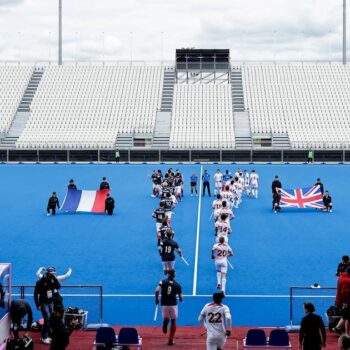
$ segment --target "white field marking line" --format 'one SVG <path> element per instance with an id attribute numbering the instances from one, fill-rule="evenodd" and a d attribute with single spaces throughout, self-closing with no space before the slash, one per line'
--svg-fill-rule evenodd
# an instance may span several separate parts
<path id="1" fill-rule="evenodd" d="M 289 294 L 285 295 L 283 294 L 279 295 L 279 294 L 274 295 L 264 294 L 259 295 L 259 294 L 255 295 L 245 294 L 236 294 L 232 295 L 225 295 L 225 297 L 230 298 L 290 298 Z M 154 297 L 154 294 L 103 294 L 102 297 L 110 298 L 123 297 L 131 297 L 135 298 L 140 297 Z M 335 298 L 335 295 L 299 295 L 297 296 L 293 296 L 293 298 Z M 61 294 L 61 296 L 66 297 L 100 297 L 100 294 Z M 183 297 L 212 297 L 212 294 L 202 294 L 198 295 L 188 294 Z M 32 296 L 32 292 L 24 295 L 27 296 Z M 21 294 L 11 294 L 14 296 L 21 296 Z"/>
<path id="2" fill-rule="evenodd" d="M 198 206 L 197 227 L 196 238 L 195 259 L 194 269 L 193 284 L 193 290 L 192 295 L 196 297 L 197 289 L 197 283 L 198 263 L 198 254 L 199 248 L 200 220 L 201 209 L 202 189 L 202 180 L 203 166 L 201 166 L 200 179 L 199 195 Z"/>

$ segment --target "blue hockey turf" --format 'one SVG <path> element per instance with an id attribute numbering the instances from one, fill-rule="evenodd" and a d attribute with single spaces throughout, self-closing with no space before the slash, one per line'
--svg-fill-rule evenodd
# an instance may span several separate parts
<path id="1" fill-rule="evenodd" d="M 199 197 L 189 197 L 189 178 L 192 172 L 201 173 L 201 165 L 1 165 L 0 176 L 2 184 L 0 206 L 1 234 L 1 261 L 13 263 L 13 284 L 32 284 L 36 282 L 35 272 L 39 266 L 55 266 L 59 273 L 64 273 L 68 267 L 73 267 L 73 275 L 65 284 L 102 284 L 104 289 L 104 321 L 118 325 L 126 324 L 153 325 L 154 301 L 152 295 L 159 280 L 163 278 L 160 260 L 156 246 L 155 224 L 151 214 L 158 204 L 158 200 L 150 197 L 152 185 L 147 176 L 155 169 L 167 170 L 170 166 L 183 172 L 186 182 L 184 201 L 177 206 L 171 223 L 176 233 L 175 237 L 191 267 L 186 267 L 179 259 L 176 263 L 177 279 L 182 285 L 185 299 L 180 308 L 179 325 L 196 325 L 198 315 L 203 305 L 211 299 L 207 296 L 215 292 L 216 282 L 215 268 L 210 257 L 211 246 L 214 242 L 213 221 L 209 221 L 213 198 L 203 197 L 199 207 Z M 316 282 L 323 286 L 336 286 L 335 269 L 342 255 L 347 254 L 348 231 L 347 218 L 350 214 L 346 193 L 348 189 L 349 165 L 240 165 L 240 169 L 255 169 L 260 177 L 259 199 L 245 198 L 239 209 L 235 211 L 236 217 L 232 224 L 233 232 L 229 242 L 234 251 L 233 263 L 236 269 L 228 271 L 227 297 L 225 301 L 231 308 L 234 325 L 286 325 L 289 321 L 289 287 L 293 285 L 308 286 Z M 59 213 L 54 217 L 46 217 L 46 208 L 48 197 L 55 190 L 62 203 L 69 179 L 73 177 L 79 189 L 97 190 L 102 176 L 106 176 L 112 187 L 112 195 L 116 201 L 116 213 L 112 216 L 93 214 L 73 214 Z M 333 197 L 334 209 L 332 214 L 317 212 L 312 209 L 284 209 L 281 214 L 273 214 L 271 210 L 271 183 L 275 174 L 279 175 L 284 188 L 313 186 L 319 176 Z M 237 165 L 203 165 L 212 176 L 216 169 L 236 171 Z M 199 221 L 198 244 L 198 275 L 194 278 L 198 217 Z M 326 310 L 319 310 L 323 315 Z"/>

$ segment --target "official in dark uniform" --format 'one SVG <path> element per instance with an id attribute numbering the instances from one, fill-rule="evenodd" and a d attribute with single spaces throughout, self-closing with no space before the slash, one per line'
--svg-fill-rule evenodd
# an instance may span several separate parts
<path id="1" fill-rule="evenodd" d="M 115 202 L 113 198 L 108 194 L 107 193 L 107 197 L 105 201 L 105 210 L 108 214 L 109 215 L 113 215 L 113 213 L 115 206 Z"/>
<path id="2" fill-rule="evenodd" d="M 10 310 L 11 319 L 13 326 L 13 331 L 14 337 L 15 339 L 19 339 L 19 334 L 18 329 L 22 322 L 23 318 L 27 315 L 27 323 L 26 327 L 25 336 L 27 336 L 33 322 L 33 315 L 32 310 L 30 305 L 27 301 L 20 299 L 16 300 L 12 300 Z"/>
<path id="3" fill-rule="evenodd" d="M 77 186 L 75 184 L 73 179 L 72 178 L 69 182 L 68 189 L 70 189 L 77 190 Z"/>
<path id="4" fill-rule="evenodd" d="M 209 197 L 211 196 L 210 185 L 210 174 L 208 174 L 207 170 L 205 170 L 203 175 L 202 176 L 203 188 L 202 193 L 203 191 L 202 195 L 205 196 L 205 190 L 206 188 L 209 196 Z"/>
<path id="5" fill-rule="evenodd" d="M 305 350 L 320 350 L 321 348 L 326 346 L 326 333 L 324 323 L 322 319 L 319 315 L 314 314 L 315 308 L 313 304 L 307 301 L 304 305 L 304 311 L 306 315 L 302 320 L 299 335 L 299 348 Z"/>
<path id="6" fill-rule="evenodd" d="M 106 179 L 106 177 L 104 177 L 103 176 L 102 181 L 100 184 L 100 190 L 109 189 L 110 189 L 110 186 Z"/>
<path id="7" fill-rule="evenodd" d="M 330 196 L 328 191 L 325 191 L 325 193 L 323 197 L 324 208 L 323 211 L 332 213 L 332 200 L 331 196 Z"/>
<path id="8" fill-rule="evenodd" d="M 59 210 L 60 206 L 59 203 L 59 199 L 57 197 L 56 192 L 53 192 L 51 197 L 49 199 L 47 209 L 47 216 L 51 215 L 51 211 L 53 216 L 54 215 L 56 214 L 56 206 Z"/>
<path id="9" fill-rule="evenodd" d="M 162 308 L 163 322 L 162 329 L 164 334 L 166 334 L 168 325 L 171 319 L 171 325 L 169 337 L 168 345 L 174 345 L 174 338 L 176 330 L 176 322 L 178 315 L 177 296 L 180 302 L 182 302 L 183 298 L 181 285 L 175 281 L 175 277 L 176 273 L 174 269 L 170 269 L 168 272 L 168 278 L 160 281 L 156 289 L 155 294 L 155 301 L 157 306 L 159 303 L 159 294 L 161 291 L 161 299 L 160 303 Z"/>
<path id="10" fill-rule="evenodd" d="M 320 188 L 320 190 L 323 196 L 324 193 L 324 187 L 323 183 L 322 183 L 320 178 L 317 178 L 317 182 L 315 184 L 316 187 L 318 185 Z"/>
<path id="11" fill-rule="evenodd" d="M 279 190 L 277 190 L 276 193 L 273 194 L 273 207 L 274 213 L 276 213 L 280 212 L 281 208 L 280 205 L 281 195 L 281 191 Z"/>
<path id="12" fill-rule="evenodd" d="M 272 194 L 278 193 L 277 192 L 277 188 L 282 188 L 282 185 L 280 181 L 278 176 L 276 175 L 273 182 L 272 183 Z"/>
<path id="13" fill-rule="evenodd" d="M 173 240 L 173 233 L 170 228 L 166 232 L 166 238 L 160 242 L 159 248 L 159 252 L 162 260 L 164 274 L 167 274 L 169 270 L 173 269 L 175 264 L 175 251 L 180 255 L 178 256 L 182 257 L 182 253 L 176 241 Z"/>

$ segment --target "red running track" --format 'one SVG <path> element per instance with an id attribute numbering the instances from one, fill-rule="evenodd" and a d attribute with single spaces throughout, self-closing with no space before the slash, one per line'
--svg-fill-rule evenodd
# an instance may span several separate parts
<path id="1" fill-rule="evenodd" d="M 175 338 L 176 344 L 172 347 L 167 346 L 167 340 L 166 336 L 162 334 L 161 327 L 157 326 L 158 327 L 136 327 L 140 335 L 143 339 L 143 350 L 163 350 L 171 348 L 185 350 L 205 350 L 205 336 L 200 336 L 203 331 L 201 327 L 178 327 Z M 70 344 L 67 349 L 70 350 L 88 350 L 92 348 L 95 337 L 95 332 L 75 331 L 70 338 Z M 234 327 L 233 331 L 226 344 L 225 349 L 234 349 L 243 350 L 242 339 L 246 336 L 247 330 L 254 327 Z M 337 349 L 337 344 L 338 336 L 335 334 L 327 331 L 327 346 L 324 350 L 333 350 Z M 31 335 L 34 340 L 36 350 L 49 350 L 49 346 L 40 343 L 39 341 L 40 333 L 32 333 Z M 298 349 L 298 334 L 290 334 L 290 338 L 293 349 Z M 121 327 L 113 327 L 117 334 Z M 267 336 L 269 335 L 271 329 L 265 329 Z"/>

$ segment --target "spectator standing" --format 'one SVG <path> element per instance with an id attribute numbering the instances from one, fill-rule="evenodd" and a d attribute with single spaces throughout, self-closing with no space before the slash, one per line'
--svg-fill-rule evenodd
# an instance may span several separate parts
<path id="1" fill-rule="evenodd" d="M 49 328 L 49 323 L 50 317 L 53 312 L 54 304 L 54 298 L 60 288 L 60 284 L 55 276 L 56 270 L 50 266 L 46 271 L 43 277 L 39 280 L 36 283 L 34 291 L 34 299 L 37 309 L 41 312 L 44 319 L 44 324 L 41 330 L 41 341 L 45 344 L 50 344 L 50 339 L 48 338 Z"/>
<path id="2" fill-rule="evenodd" d="M 206 188 L 209 196 L 209 197 L 211 196 L 210 187 L 210 174 L 208 174 L 207 170 L 205 170 L 203 175 L 202 176 L 203 187 L 203 191 L 202 195 L 205 196 L 205 190 Z"/>
<path id="3" fill-rule="evenodd" d="M 198 196 L 197 185 L 198 178 L 196 174 L 194 173 L 193 172 L 190 178 L 191 194 L 192 197 L 195 192 L 195 195 Z"/>
<path id="4" fill-rule="evenodd" d="M 52 211 L 52 215 L 55 215 L 56 213 L 56 206 L 59 210 L 60 207 L 59 202 L 58 196 L 57 198 L 56 192 L 53 192 L 51 197 L 49 198 L 47 208 L 47 216 L 50 216 Z"/>
<path id="5" fill-rule="evenodd" d="M 176 321 L 178 317 L 178 312 L 177 297 L 180 302 L 183 302 L 182 288 L 180 284 L 175 280 L 176 273 L 174 269 L 168 270 L 168 278 L 161 281 L 157 287 L 155 293 L 155 301 L 157 306 L 159 303 L 159 294 L 161 291 L 161 305 L 162 309 L 163 321 L 162 329 L 164 334 L 166 334 L 168 325 L 171 320 L 171 325 L 168 343 L 168 345 L 174 345 L 174 338 L 176 330 Z"/>
<path id="6" fill-rule="evenodd" d="M 348 334 L 350 329 L 349 325 L 350 315 L 350 267 L 348 267 L 345 272 L 341 273 L 341 274 L 338 280 L 337 287 L 336 299 L 335 303 L 341 310 L 341 314 L 342 318 L 334 329 L 335 332 L 341 334 L 341 330 L 345 322 L 346 332 Z"/>
<path id="7" fill-rule="evenodd" d="M 119 163 L 120 159 L 120 154 L 119 149 L 116 149 L 115 154 L 115 160 L 117 164 Z"/>
<path id="8" fill-rule="evenodd" d="M 25 336 L 27 336 L 33 322 L 33 317 L 32 310 L 30 305 L 27 301 L 20 299 L 16 300 L 12 300 L 10 310 L 11 319 L 13 326 L 13 330 L 14 338 L 15 340 L 19 339 L 19 334 L 18 329 L 22 322 L 23 318 L 27 315 L 27 323 L 26 327 Z"/>
<path id="9" fill-rule="evenodd" d="M 306 315 L 302 320 L 300 329 L 299 338 L 299 348 L 305 350 L 318 350 L 326 346 L 326 333 L 324 323 L 322 319 L 319 315 L 315 314 L 314 315 L 315 309 L 314 305 L 310 302 L 306 302 L 304 305 L 304 311 Z"/>
<path id="10" fill-rule="evenodd" d="M 205 328 L 207 335 L 207 350 L 219 349 L 223 349 L 226 341 L 227 337 L 231 335 L 231 330 L 232 326 L 231 315 L 228 306 L 222 304 L 223 294 L 221 293 L 213 293 L 213 302 L 206 304 L 202 310 L 198 319 L 201 325 Z M 225 320 L 226 324 L 227 329 L 225 329 Z"/>
<path id="11" fill-rule="evenodd" d="M 336 275 L 337 276 L 339 277 L 343 272 L 345 272 L 350 265 L 350 259 L 348 255 L 344 255 L 343 257 L 342 255 L 342 260 L 338 265 Z"/>
<path id="12" fill-rule="evenodd" d="M 110 186 L 108 182 L 107 181 L 106 177 L 104 177 L 103 176 L 102 181 L 100 184 L 100 190 L 109 189 L 110 189 Z"/>
<path id="13" fill-rule="evenodd" d="M 273 195 L 277 193 L 277 188 L 282 188 L 282 184 L 279 179 L 278 175 L 276 175 L 273 182 L 272 183 L 272 193 Z"/>
<path id="14" fill-rule="evenodd" d="M 308 163 L 313 163 L 314 154 L 312 150 L 310 149 L 308 152 L 308 154 L 307 159 Z"/>
<path id="15" fill-rule="evenodd" d="M 77 186 L 75 184 L 74 179 L 71 179 L 69 182 L 68 189 L 72 189 L 77 190 Z"/>
<path id="16" fill-rule="evenodd" d="M 105 210 L 108 214 L 109 215 L 113 215 L 113 213 L 115 206 L 115 202 L 113 198 L 108 194 L 107 193 L 107 197 L 105 201 Z"/>

